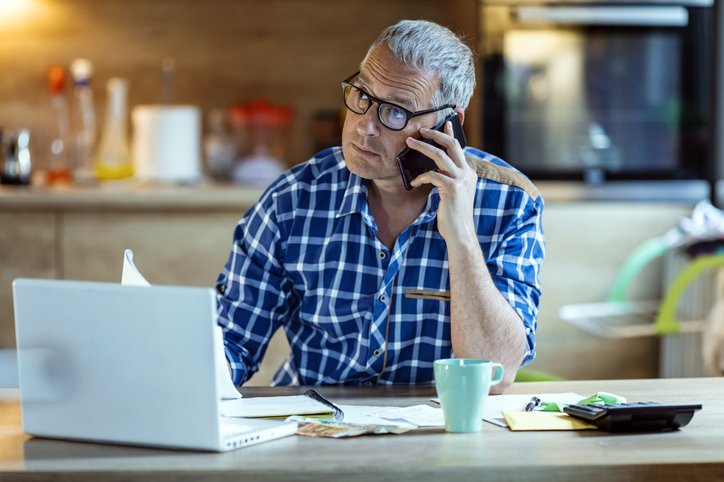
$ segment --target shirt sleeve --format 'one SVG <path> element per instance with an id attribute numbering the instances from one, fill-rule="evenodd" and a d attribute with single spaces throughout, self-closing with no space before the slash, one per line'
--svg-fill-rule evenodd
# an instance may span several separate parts
<path id="1" fill-rule="evenodd" d="M 494 282 L 501 293 L 514 309 L 521 319 L 525 329 L 527 345 L 525 355 L 521 366 L 527 365 L 535 358 L 537 322 L 541 292 L 540 283 L 540 271 L 545 255 L 545 243 L 542 225 L 543 199 L 539 195 L 535 200 L 522 192 L 519 198 L 523 199 L 516 215 L 502 234 L 502 238 L 488 260 L 488 266 Z"/>
<path id="2" fill-rule="evenodd" d="M 232 379 L 235 385 L 239 386 L 249 379 L 258 369 L 271 337 L 280 325 L 280 320 L 287 316 L 290 310 L 288 300 L 290 292 L 281 261 L 282 245 L 276 217 L 273 193 L 267 192 L 262 198 L 240 221 L 234 230 L 232 247 L 228 260 L 219 276 L 216 284 L 218 321 L 223 330 L 225 353 L 232 371 Z"/>

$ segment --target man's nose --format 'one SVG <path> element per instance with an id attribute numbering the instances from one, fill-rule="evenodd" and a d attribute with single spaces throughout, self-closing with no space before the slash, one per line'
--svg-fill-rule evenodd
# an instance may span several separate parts
<path id="1" fill-rule="evenodd" d="M 357 130 L 359 135 L 366 136 L 375 136 L 379 135 L 381 127 L 377 115 L 377 106 L 373 103 L 365 114 L 358 114 Z"/>

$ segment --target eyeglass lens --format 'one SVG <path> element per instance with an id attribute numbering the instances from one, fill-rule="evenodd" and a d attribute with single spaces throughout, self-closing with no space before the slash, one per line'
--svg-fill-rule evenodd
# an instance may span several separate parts
<path id="1" fill-rule="evenodd" d="M 387 127 L 394 130 L 401 130 L 407 125 L 408 119 L 407 113 L 399 107 L 377 99 L 373 99 L 378 104 L 377 113 L 380 122 Z M 366 113 L 374 101 L 369 95 L 355 86 L 347 85 L 344 91 L 344 97 L 345 105 L 353 112 L 360 115 Z"/>

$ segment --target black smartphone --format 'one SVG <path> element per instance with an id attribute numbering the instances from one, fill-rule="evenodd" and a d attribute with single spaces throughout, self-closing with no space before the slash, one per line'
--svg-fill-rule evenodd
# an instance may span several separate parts
<path id="1" fill-rule="evenodd" d="M 409 183 L 419 175 L 430 170 L 436 170 L 437 166 L 432 159 L 418 151 L 408 148 L 406 148 L 397 155 L 396 159 L 405 189 L 409 191 L 413 188 Z M 463 149 L 466 145 L 466 140 L 458 114 L 454 111 L 440 123 L 432 129 L 443 131 L 445 123 L 451 121 L 454 136 L 458 141 L 460 145 Z M 444 150 L 444 148 L 436 143 L 430 140 L 422 138 L 420 140 L 427 143 Z"/>

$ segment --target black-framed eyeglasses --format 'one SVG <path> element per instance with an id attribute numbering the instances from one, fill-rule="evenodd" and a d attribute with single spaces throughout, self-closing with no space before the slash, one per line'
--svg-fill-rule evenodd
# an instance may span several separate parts
<path id="1" fill-rule="evenodd" d="M 343 91 L 343 100 L 346 107 L 351 111 L 357 114 L 362 115 L 368 111 L 373 102 L 377 103 L 377 115 L 381 124 L 387 128 L 396 131 L 404 130 L 411 118 L 422 115 L 439 111 L 448 108 L 454 109 L 456 106 L 452 104 L 448 104 L 438 107 L 414 112 L 398 105 L 387 101 L 382 100 L 371 95 L 362 89 L 349 83 L 361 72 L 356 72 L 341 83 Z"/>

